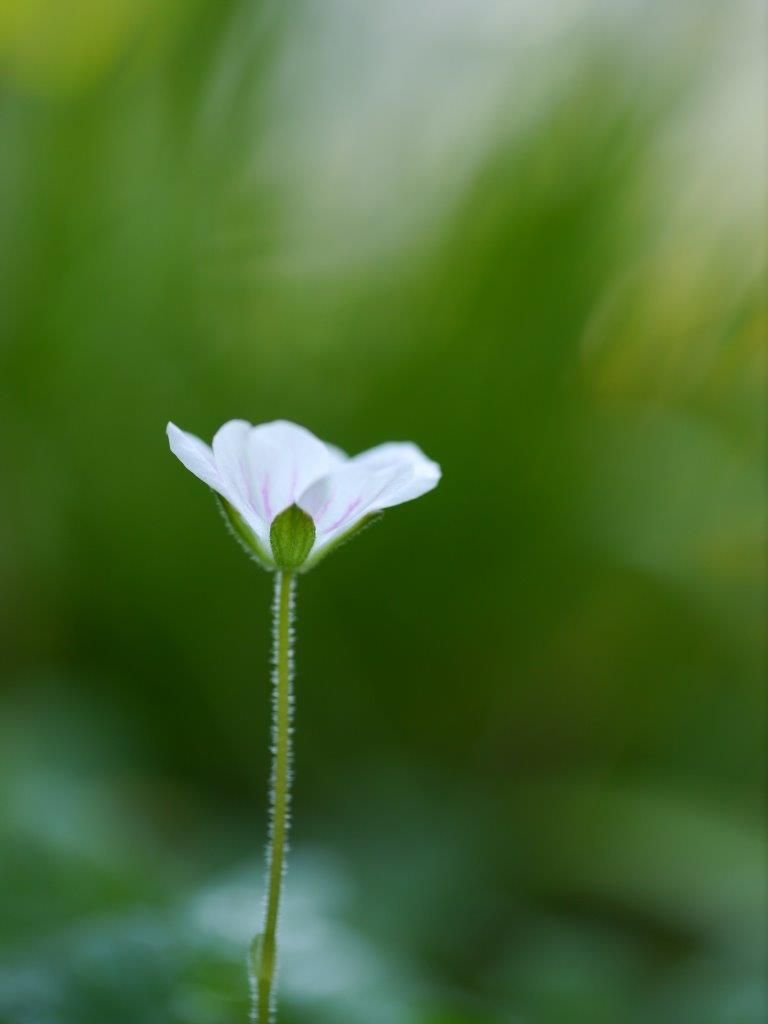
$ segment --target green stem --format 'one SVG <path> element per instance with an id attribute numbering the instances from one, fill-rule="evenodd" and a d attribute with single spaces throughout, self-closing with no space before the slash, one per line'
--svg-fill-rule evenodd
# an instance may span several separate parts
<path id="1" fill-rule="evenodd" d="M 277 958 L 277 931 L 288 841 L 290 806 L 292 712 L 293 708 L 293 669 L 292 630 L 295 584 L 295 574 L 289 570 L 275 573 L 273 652 L 273 709 L 272 742 L 273 759 L 271 793 L 271 824 L 267 856 L 267 871 L 268 875 L 264 927 L 254 951 L 256 976 L 254 1017 L 257 1024 L 267 1024 L 274 1019 L 274 987 Z"/>

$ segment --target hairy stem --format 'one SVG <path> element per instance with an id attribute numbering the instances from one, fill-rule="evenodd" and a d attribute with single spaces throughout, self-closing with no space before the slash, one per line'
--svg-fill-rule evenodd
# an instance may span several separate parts
<path id="1" fill-rule="evenodd" d="M 267 887 L 264 926 L 254 949 L 255 988 L 254 995 L 254 1020 L 259 1024 L 267 1024 L 275 1019 L 275 978 L 277 959 L 277 932 L 288 842 L 290 806 L 292 713 L 293 709 L 293 621 L 295 574 L 289 570 L 275 573 L 275 590 L 273 610 L 273 705 L 272 740 L 271 823 L 267 855 Z"/>

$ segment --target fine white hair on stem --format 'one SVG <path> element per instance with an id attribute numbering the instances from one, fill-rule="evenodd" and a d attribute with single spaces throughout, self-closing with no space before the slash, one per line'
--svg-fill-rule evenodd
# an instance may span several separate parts
<path id="1" fill-rule="evenodd" d="M 250 960 L 250 982 L 252 1001 L 251 1019 L 256 1024 L 267 1024 L 274 1020 L 277 967 L 277 937 L 280 915 L 282 890 L 286 869 L 290 820 L 290 791 L 292 779 L 292 761 L 294 652 L 295 574 L 291 572 L 277 572 L 275 576 L 273 611 L 271 772 L 269 837 L 266 852 L 266 885 L 263 909 L 264 927 L 252 946 Z"/>

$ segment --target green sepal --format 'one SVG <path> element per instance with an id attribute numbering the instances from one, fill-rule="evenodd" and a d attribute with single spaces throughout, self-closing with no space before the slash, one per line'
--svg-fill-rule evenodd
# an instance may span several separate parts
<path id="1" fill-rule="evenodd" d="M 316 531 L 314 522 L 310 516 L 294 503 L 276 516 L 271 525 L 270 532 L 270 542 L 275 563 L 278 568 L 285 570 L 297 569 L 304 564 L 315 542 Z"/>
<path id="2" fill-rule="evenodd" d="M 378 510 L 364 517 L 330 543 L 323 547 L 301 566 L 300 572 L 304 573 L 313 568 L 329 554 L 356 536 L 368 527 L 382 518 L 384 514 L 383 510 Z"/>
<path id="3" fill-rule="evenodd" d="M 247 524 L 243 518 L 231 504 L 215 492 L 214 493 L 217 503 L 230 533 L 245 551 L 266 570 L 273 570 L 276 565 L 254 532 Z"/>

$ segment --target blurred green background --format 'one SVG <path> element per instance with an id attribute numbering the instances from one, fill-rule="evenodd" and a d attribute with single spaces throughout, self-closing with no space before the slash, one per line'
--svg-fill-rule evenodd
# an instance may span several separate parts
<path id="1" fill-rule="evenodd" d="M 764 11 L 760 3 L 485 0 L 259 3 L 254 0 L 5 0 L 0 7 L 0 460 L 0 635 L 3 693 L 0 714 L 0 1021 L 9 1024 L 235 1024 L 246 1020 L 245 947 L 259 920 L 266 813 L 270 579 L 245 559 L 223 529 L 210 495 L 168 454 L 166 420 L 208 438 L 226 418 L 292 418 L 352 452 L 389 439 L 413 439 L 444 466 L 443 484 L 427 498 L 394 512 L 300 583 L 295 827 L 283 936 L 280 1024 L 757 1024 L 765 1019 L 764 660 Z"/>

